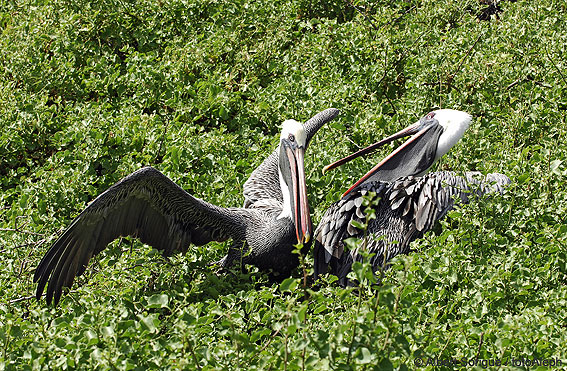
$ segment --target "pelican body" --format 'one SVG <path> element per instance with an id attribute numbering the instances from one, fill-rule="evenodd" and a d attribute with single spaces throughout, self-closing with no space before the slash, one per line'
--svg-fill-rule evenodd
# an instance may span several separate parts
<path id="1" fill-rule="evenodd" d="M 511 181 L 503 174 L 489 174 L 485 178 L 474 172 L 467 173 L 462 177 L 450 172 L 441 172 L 424 175 L 431 166 L 457 143 L 471 123 L 472 117 L 465 112 L 448 109 L 441 109 L 429 113 L 412 125 L 376 143 L 325 167 L 324 172 L 373 151 L 377 148 L 396 139 L 412 135 L 409 139 L 369 171 L 344 193 L 341 199 L 327 210 L 315 232 L 315 278 L 328 271 L 339 277 L 339 283 L 344 286 L 348 283 L 347 277 L 353 262 L 363 260 L 359 251 L 345 251 L 345 239 L 352 237 L 364 238 L 364 233 L 353 226 L 352 221 L 365 222 L 363 197 L 372 191 L 380 201 L 372 206 L 377 218 L 370 221 L 367 227 L 365 245 L 368 253 L 374 254 L 371 261 L 374 271 L 381 267 L 394 256 L 408 252 L 410 243 L 420 237 L 453 208 L 456 200 L 466 204 L 472 197 L 495 192 L 502 192 L 503 187 Z"/>
<path id="2" fill-rule="evenodd" d="M 270 270 L 277 275 L 288 275 L 298 264 L 298 258 L 292 251 L 295 244 L 308 244 L 312 236 L 312 229 L 303 161 L 308 142 L 319 128 L 338 114 L 336 109 L 327 109 L 314 117 L 304 125 L 294 120 L 284 121 L 278 148 L 253 173 L 244 186 L 245 208 L 226 208 L 217 206 L 192 196 L 159 171 L 151 167 L 145 167 L 124 178 L 104 192 L 79 214 L 45 254 L 35 271 L 34 282 L 38 283 L 36 297 L 40 299 L 47 283 L 46 299 L 48 304 L 59 302 L 64 287 L 71 287 L 75 277 L 84 273 L 90 259 L 101 251 L 112 241 L 120 236 L 133 236 L 161 251 L 166 255 L 186 251 L 190 244 L 203 245 L 211 241 L 233 240 L 228 253 L 218 264 L 225 269 L 237 261 L 254 265 L 263 270 Z"/>
<path id="3" fill-rule="evenodd" d="M 339 284 L 345 287 L 348 283 L 347 275 L 351 270 L 353 262 L 364 260 L 359 250 L 345 250 L 345 239 L 353 237 L 366 240 L 363 245 L 367 253 L 374 255 L 369 260 L 375 272 L 391 259 L 400 254 L 407 254 L 410 250 L 410 243 L 419 238 L 458 204 L 464 204 L 483 195 L 497 192 L 502 193 L 505 186 L 511 182 L 505 175 L 494 173 L 483 176 L 477 172 L 467 172 L 462 177 L 450 172 L 433 172 L 420 177 L 412 176 L 404 177 L 392 182 L 372 181 L 366 182 L 334 204 L 327 210 L 315 232 L 314 262 L 315 278 L 328 271 L 339 278 Z M 366 233 L 352 225 L 353 220 L 364 224 L 366 220 L 363 203 L 363 196 L 367 195 L 373 191 L 378 204 L 371 206 L 377 218 L 369 221 Z"/>

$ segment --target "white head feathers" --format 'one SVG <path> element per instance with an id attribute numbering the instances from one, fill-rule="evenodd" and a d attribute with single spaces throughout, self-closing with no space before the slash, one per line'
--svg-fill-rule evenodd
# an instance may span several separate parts
<path id="1" fill-rule="evenodd" d="M 449 109 L 434 110 L 435 118 L 444 129 L 443 133 L 439 139 L 435 159 L 438 159 L 445 155 L 451 148 L 454 145 L 458 142 L 468 128 L 472 121 L 472 117 L 468 113 L 461 111 Z"/>
<path id="2" fill-rule="evenodd" d="M 293 135 L 294 139 L 300 147 L 305 146 L 307 139 L 306 133 L 303 126 L 300 122 L 290 119 L 283 122 L 280 140 L 287 138 L 290 138 L 290 135 Z"/>

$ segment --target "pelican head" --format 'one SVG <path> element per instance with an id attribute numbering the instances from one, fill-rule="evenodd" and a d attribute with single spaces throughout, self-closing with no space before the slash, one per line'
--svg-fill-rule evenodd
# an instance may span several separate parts
<path id="1" fill-rule="evenodd" d="M 412 136 L 361 178 L 343 194 L 343 197 L 359 185 L 372 177 L 372 180 L 391 181 L 404 176 L 422 175 L 432 166 L 435 161 L 447 153 L 452 146 L 458 142 L 472 121 L 472 117 L 468 113 L 450 109 L 440 109 L 429 113 L 410 126 L 357 152 L 326 166 L 322 171 L 325 172 L 352 160 L 357 157 L 367 154 L 384 145 L 402 137 Z"/>
<path id="2" fill-rule="evenodd" d="M 443 156 L 460 140 L 472 122 L 472 116 L 466 112 L 450 109 L 441 109 L 432 112 L 427 115 L 434 114 L 434 119 L 437 120 L 438 124 L 443 127 L 443 132 L 439 138 L 434 162 L 435 161 Z"/>
<path id="3" fill-rule="evenodd" d="M 295 225 L 297 240 L 298 243 L 308 243 L 312 235 L 312 226 L 307 196 L 307 191 L 305 179 L 304 162 L 304 155 L 307 143 L 307 136 L 304 128 L 302 124 L 294 120 L 284 121 L 280 138 L 279 169 L 279 178 L 284 202 L 282 211 L 278 218 L 290 217 Z"/>

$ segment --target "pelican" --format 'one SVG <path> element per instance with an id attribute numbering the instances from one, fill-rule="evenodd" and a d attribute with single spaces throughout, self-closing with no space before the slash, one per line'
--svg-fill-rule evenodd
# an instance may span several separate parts
<path id="1" fill-rule="evenodd" d="M 58 305 L 64 287 L 71 287 L 75 277 L 84 273 L 90 259 L 99 253 L 112 241 L 121 236 L 133 236 L 168 255 L 186 251 L 190 244 L 203 245 L 211 241 L 233 240 L 228 253 L 219 263 L 222 268 L 230 267 L 235 260 L 254 265 L 263 270 L 272 270 L 274 274 L 287 275 L 298 265 L 298 258 L 292 251 L 295 244 L 308 244 L 312 236 L 312 227 L 305 180 L 304 153 L 311 138 L 320 127 L 338 114 L 337 109 L 327 109 L 314 117 L 304 125 L 294 120 L 286 120 L 283 124 L 278 148 L 252 173 L 250 179 L 244 184 L 245 208 L 227 208 L 216 206 L 192 196 L 159 171 L 151 167 L 142 168 L 119 181 L 100 195 L 76 217 L 43 257 L 35 271 L 34 282 L 38 283 L 36 297 L 40 299 L 47 283 L 46 302 Z"/>
<path id="2" fill-rule="evenodd" d="M 410 243 L 422 236 L 459 203 L 464 204 L 476 197 L 496 192 L 502 193 L 505 186 L 511 182 L 504 174 L 494 173 L 483 176 L 477 172 L 467 172 L 462 176 L 445 171 L 430 173 L 420 177 L 413 176 L 403 177 L 393 182 L 371 181 L 363 183 L 327 210 L 315 232 L 314 265 L 315 280 L 320 275 L 326 273 L 330 266 L 330 273 L 339 277 L 339 284 L 344 287 L 348 284 L 347 276 L 354 261 L 362 261 L 363 257 L 357 249 L 345 252 L 345 239 L 353 237 L 366 240 L 361 246 L 370 254 L 374 254 L 369 260 L 375 272 L 385 265 L 392 258 L 400 254 L 407 254 L 410 250 Z M 363 203 L 363 196 L 374 191 L 377 204 L 371 206 L 377 218 L 368 222 L 367 232 L 353 227 L 352 222 L 366 223 L 365 207 Z"/>
<path id="3" fill-rule="evenodd" d="M 370 262 L 375 272 L 397 254 L 408 253 L 410 243 L 420 237 L 453 208 L 456 200 L 466 204 L 475 195 L 479 196 L 487 193 L 500 192 L 510 181 L 505 175 L 493 173 L 481 178 L 480 173 L 468 172 L 462 177 L 450 172 L 438 172 L 423 176 L 435 161 L 448 152 L 450 148 L 458 142 L 472 121 L 472 117 L 465 112 L 446 109 L 441 109 L 429 113 L 407 128 L 353 154 L 325 167 L 324 171 L 334 168 L 396 139 L 411 135 L 413 136 L 374 167 L 344 193 L 341 199 L 327 210 L 315 232 L 314 265 L 315 278 L 329 270 L 339 278 L 339 284 L 343 286 L 348 284 L 347 276 L 354 261 L 361 261 L 362 257 L 358 249 L 345 253 L 345 239 L 350 237 L 367 238 L 364 246 L 368 253 L 374 254 Z M 366 222 L 362 197 L 373 191 L 378 202 L 371 204 L 377 218 L 369 221 L 366 232 L 356 229 L 351 221 Z"/>

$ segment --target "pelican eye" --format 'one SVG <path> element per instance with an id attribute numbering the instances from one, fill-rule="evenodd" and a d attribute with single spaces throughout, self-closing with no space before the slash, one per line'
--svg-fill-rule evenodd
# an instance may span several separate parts
<path id="1" fill-rule="evenodd" d="M 435 113 L 433 112 L 431 112 L 427 114 L 426 118 L 428 119 L 432 119 L 435 115 Z"/>
<path id="2" fill-rule="evenodd" d="M 289 134 L 288 139 L 289 141 L 294 142 L 295 140 L 295 136 L 293 134 Z"/>

